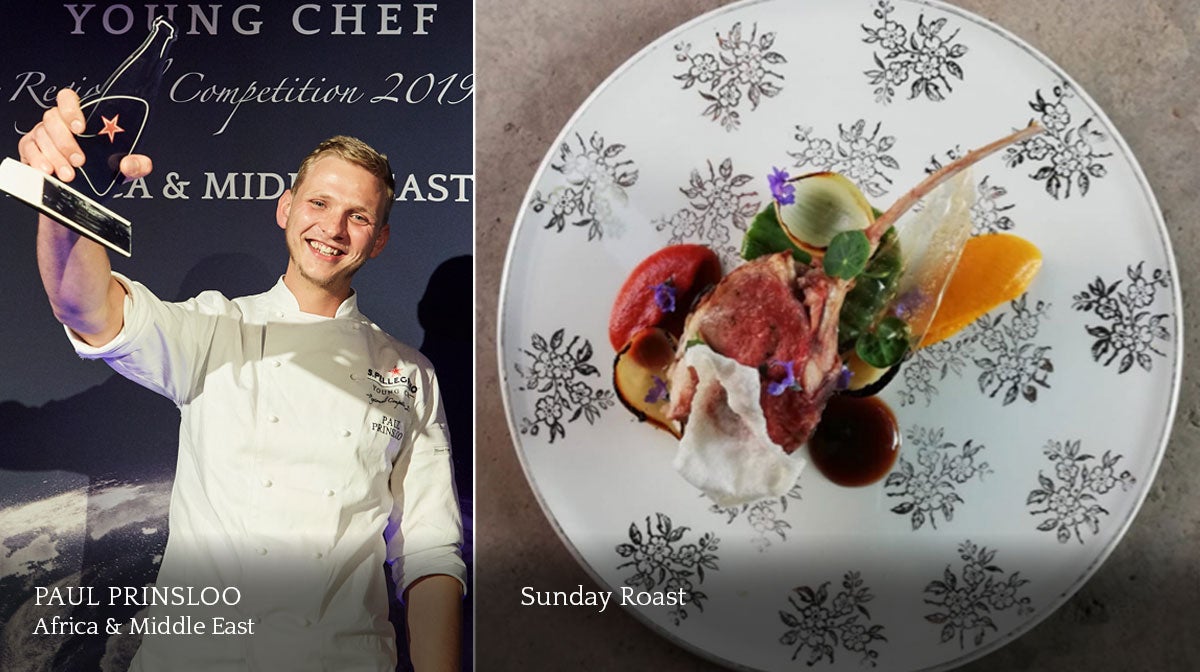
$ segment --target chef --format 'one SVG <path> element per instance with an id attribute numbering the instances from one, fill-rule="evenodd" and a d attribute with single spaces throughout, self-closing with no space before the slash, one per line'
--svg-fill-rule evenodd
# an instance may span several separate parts
<path id="1" fill-rule="evenodd" d="M 449 439 L 435 374 L 425 357 L 388 335 L 361 313 L 351 281 L 357 270 L 384 250 L 389 237 L 388 217 L 395 187 L 388 159 L 357 139 L 341 136 L 325 141 L 302 161 L 293 185 L 279 199 L 275 219 L 284 232 L 289 258 L 283 277 L 263 294 L 231 299 L 211 290 L 181 303 L 163 302 L 143 285 L 112 271 L 105 248 L 42 216 L 38 224 L 38 266 L 51 306 L 80 356 L 104 360 L 119 373 L 173 400 L 181 414 L 178 463 L 169 510 L 170 532 L 156 585 L 198 591 L 234 587 L 237 598 L 206 605 L 160 601 L 138 616 L 143 640 L 133 666 L 134 670 L 394 670 L 396 658 L 383 565 L 389 568 L 406 609 L 415 670 L 457 670 L 465 571 L 459 552 L 463 530 L 453 482 Z M 69 183 L 85 160 L 75 138 L 85 123 L 76 94 L 65 89 L 40 123 L 19 141 L 21 161 Z M 120 165 L 127 178 L 143 177 L 153 169 L 149 156 L 130 155 Z M 203 631 L 172 629 L 182 620 L 211 624 Z"/>

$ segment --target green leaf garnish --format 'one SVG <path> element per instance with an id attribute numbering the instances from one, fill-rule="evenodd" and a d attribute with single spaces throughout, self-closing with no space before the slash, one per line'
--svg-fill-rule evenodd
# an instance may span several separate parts
<path id="1" fill-rule="evenodd" d="M 811 256 L 791 242 L 780 225 L 773 203 L 758 213 L 751 222 L 742 242 L 741 257 L 748 261 L 766 255 L 789 250 L 798 263 L 805 264 L 811 263 Z"/>
<path id="2" fill-rule="evenodd" d="M 855 349 L 860 359 L 873 367 L 881 369 L 889 368 L 902 360 L 910 346 L 911 336 L 909 326 L 902 320 L 894 316 L 889 316 L 880 321 L 873 330 L 862 333 L 858 338 Z"/>
<path id="3" fill-rule="evenodd" d="M 823 267 L 826 275 L 844 280 L 850 280 L 859 275 L 865 268 L 871 252 L 870 243 L 865 233 L 860 230 L 839 232 L 831 241 L 823 259 Z"/>
<path id="4" fill-rule="evenodd" d="M 898 278 L 902 269 L 902 259 L 894 227 L 885 233 L 875 253 L 862 272 L 861 276 L 879 279 Z"/>
<path id="5" fill-rule="evenodd" d="M 902 261 L 897 233 L 894 228 L 889 228 L 884 234 L 877 249 L 845 298 L 839 318 L 838 344 L 839 352 L 845 352 L 854 348 L 859 336 L 872 328 L 896 293 L 902 268 Z"/>
<path id="6" fill-rule="evenodd" d="M 691 339 L 686 342 L 685 347 L 685 351 L 690 348 L 697 345 L 705 345 L 703 338 L 697 335 Z"/>

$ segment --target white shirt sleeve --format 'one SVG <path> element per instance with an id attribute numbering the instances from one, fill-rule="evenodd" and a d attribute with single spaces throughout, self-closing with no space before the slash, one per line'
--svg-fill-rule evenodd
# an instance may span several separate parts
<path id="1" fill-rule="evenodd" d="M 65 328 L 68 338 L 79 356 L 86 359 L 102 359 L 121 375 L 173 400 L 178 405 L 185 403 L 193 394 L 199 378 L 200 360 L 216 322 L 216 316 L 198 309 L 200 298 L 181 303 L 170 303 L 162 301 L 141 283 L 134 281 L 114 271 L 113 275 L 125 288 L 124 321 L 121 331 L 107 344 L 97 347 L 84 343 L 70 328 Z"/>
<path id="2" fill-rule="evenodd" d="M 445 574 L 458 579 L 466 593 L 465 565 L 461 557 L 462 522 L 454 480 L 449 437 L 436 378 L 427 362 L 422 369 L 425 385 L 424 406 L 417 408 L 417 422 L 408 435 L 409 449 L 402 452 L 393 469 L 391 483 L 394 504 L 385 535 L 388 559 L 397 588 L 397 596 L 403 603 L 405 590 L 418 578 L 436 574 Z"/>

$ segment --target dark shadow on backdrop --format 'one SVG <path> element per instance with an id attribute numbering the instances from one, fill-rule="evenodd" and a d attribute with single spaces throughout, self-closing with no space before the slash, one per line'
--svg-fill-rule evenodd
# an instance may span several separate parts
<path id="1" fill-rule="evenodd" d="M 448 259 L 437 267 L 430 277 L 427 288 L 418 305 L 418 320 L 424 331 L 424 338 L 419 348 L 430 360 L 438 375 L 452 441 L 456 483 L 461 496 L 470 497 L 473 486 L 472 460 L 473 446 L 473 373 L 472 368 L 474 341 L 473 312 L 473 260 L 469 254 Z"/>
<path id="2" fill-rule="evenodd" d="M 467 566 L 469 592 L 473 589 L 473 510 L 472 506 L 474 437 L 473 430 L 473 374 L 474 330 L 472 321 L 473 309 L 473 263 L 470 254 L 451 258 L 439 265 L 432 274 L 418 306 L 418 318 L 424 334 L 420 350 L 430 361 L 436 371 L 451 437 L 456 485 L 463 516 L 464 536 L 463 556 Z M 468 595 L 463 605 L 462 670 L 473 670 L 473 595 Z M 398 671 L 410 672 L 403 608 L 393 602 L 390 618 L 397 630 Z M 394 595 L 395 587 L 388 575 L 389 590 Z"/>

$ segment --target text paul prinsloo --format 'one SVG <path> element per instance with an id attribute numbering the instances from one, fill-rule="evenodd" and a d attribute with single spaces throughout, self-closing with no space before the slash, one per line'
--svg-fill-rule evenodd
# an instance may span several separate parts
<path id="1" fill-rule="evenodd" d="M 133 587 L 109 586 L 107 592 L 97 591 L 91 586 L 36 586 L 35 591 L 35 601 L 38 606 L 118 606 L 192 606 L 237 605 L 241 600 L 240 589 L 231 586 L 222 588 L 211 587 L 173 586 L 167 587 L 149 586 Z"/>
<path id="2" fill-rule="evenodd" d="M 528 585 L 522 588 L 520 605 L 525 606 L 597 606 L 602 613 L 607 607 L 614 597 L 614 591 L 601 591 L 585 590 L 580 584 L 574 591 L 539 591 Z M 681 589 L 673 591 L 640 591 L 630 587 L 624 586 L 619 589 L 619 600 L 617 604 L 621 606 L 682 606 L 686 604 L 686 592 Z"/>
<path id="3" fill-rule="evenodd" d="M 234 608 L 241 601 L 241 592 L 235 587 L 218 588 L 212 587 L 109 587 L 108 593 L 94 591 L 92 586 L 54 587 L 37 586 L 35 590 L 35 604 L 40 606 L 174 606 L 211 607 L 221 605 Z M 219 616 L 203 619 L 188 615 L 176 616 L 166 615 L 154 617 L 134 617 L 128 620 L 129 634 L 224 635 L 252 635 L 256 624 L 253 619 L 235 620 Z M 49 618 L 41 617 L 32 631 L 33 635 L 70 635 L 101 634 L 102 627 L 99 621 L 66 617 L 55 614 Z M 123 634 L 123 622 L 115 618 L 107 618 L 103 625 L 103 632 L 110 635 Z"/>

